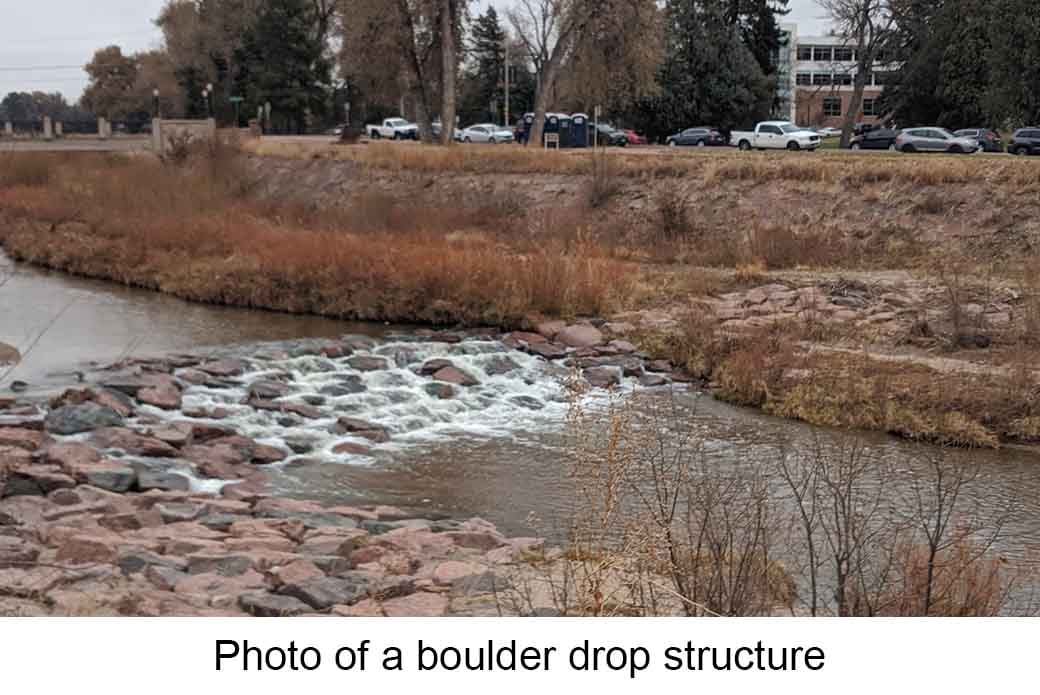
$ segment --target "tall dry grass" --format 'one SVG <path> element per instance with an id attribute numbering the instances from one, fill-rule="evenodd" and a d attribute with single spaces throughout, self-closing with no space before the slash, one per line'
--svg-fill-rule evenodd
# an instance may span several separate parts
<path id="1" fill-rule="evenodd" d="M 744 153 L 733 150 L 712 150 L 706 153 L 608 150 L 595 155 L 589 150 L 548 151 L 518 146 L 488 147 L 471 146 L 435 147 L 412 143 L 375 143 L 351 146 L 320 146 L 259 139 L 243 145 L 251 152 L 262 155 L 309 159 L 322 158 L 354 161 L 372 167 L 394 171 L 434 173 L 582 175 L 589 170 L 589 160 L 596 156 L 604 156 L 612 160 L 619 176 L 695 178 L 708 185 L 725 181 L 789 181 L 855 185 L 892 182 L 923 186 L 981 182 L 1019 186 L 1035 190 L 1040 182 L 1040 164 L 1021 158 L 977 158 L 949 156 L 863 155 L 852 153 L 805 153 L 797 156 L 786 153 Z"/>
<path id="2" fill-rule="evenodd" d="M 165 165 L 151 158 L 74 157 L 50 161 L 46 175 L 0 190 L 0 212 L 6 223 L 0 237 L 11 256 L 71 272 L 159 290 L 192 300 L 365 320 L 517 325 L 530 315 L 604 314 L 626 290 L 630 268 L 610 259 L 589 241 L 580 244 L 546 240 L 538 244 L 509 241 L 481 230 L 494 229 L 509 209 L 412 204 L 406 199 L 361 198 L 354 205 L 324 210 L 311 205 L 255 199 L 251 193 L 255 183 L 230 149 L 215 146 L 199 149 L 180 166 Z"/>

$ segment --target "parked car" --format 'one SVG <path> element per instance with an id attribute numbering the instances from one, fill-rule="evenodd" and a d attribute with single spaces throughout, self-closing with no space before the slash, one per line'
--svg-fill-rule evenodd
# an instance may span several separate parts
<path id="1" fill-rule="evenodd" d="M 1000 135 L 993 130 L 981 128 L 973 128 L 959 130 L 954 132 L 955 137 L 962 137 L 974 139 L 979 144 L 981 151 L 988 152 L 1005 152 L 1005 147 L 1003 141 Z"/>
<path id="2" fill-rule="evenodd" d="M 853 129 L 853 135 L 863 135 L 873 130 L 881 128 L 878 124 L 870 123 L 861 123 L 856 123 Z"/>
<path id="3" fill-rule="evenodd" d="M 814 151 L 820 147 L 822 140 L 821 136 L 814 131 L 806 129 L 786 121 L 767 121 L 758 124 L 754 131 L 732 131 L 731 136 L 731 144 L 746 152 L 752 149 L 785 149 L 793 151 L 802 150 Z"/>
<path id="4" fill-rule="evenodd" d="M 630 129 L 627 129 L 623 131 L 627 138 L 629 145 L 644 146 L 649 144 L 648 140 L 645 136 L 641 135 Z"/>
<path id="5" fill-rule="evenodd" d="M 590 126 L 590 135 L 595 131 L 596 144 L 599 146 L 611 146 L 624 147 L 628 145 L 628 136 L 623 132 L 615 129 L 611 126 L 606 124 L 600 124 L 597 126 Z"/>
<path id="6" fill-rule="evenodd" d="M 434 140 L 439 141 L 441 137 L 443 127 L 441 121 L 434 121 L 431 125 L 431 133 Z M 457 142 L 462 142 L 462 130 L 455 128 L 454 131 L 454 140 Z"/>
<path id="7" fill-rule="evenodd" d="M 718 129 L 710 126 L 702 126 L 700 127 L 690 128 L 671 136 L 666 139 L 667 146 L 696 146 L 700 147 L 715 146 L 723 146 L 727 144 L 726 140 Z"/>
<path id="8" fill-rule="evenodd" d="M 913 128 L 902 130 L 895 140 L 896 149 L 904 153 L 923 152 L 942 152 L 956 154 L 973 154 L 980 148 L 978 142 L 972 138 L 960 138 L 944 128 L 934 127 L 928 128 Z"/>
<path id="9" fill-rule="evenodd" d="M 863 134 L 855 136 L 850 143 L 849 148 L 853 150 L 869 149 L 878 150 L 896 150 L 895 143 L 900 131 L 889 129 L 874 129 Z"/>
<path id="10" fill-rule="evenodd" d="M 462 131 L 461 138 L 464 143 L 485 143 L 489 144 L 510 143 L 514 141 L 514 135 L 512 129 L 494 124 L 477 124 L 468 127 Z"/>
<path id="11" fill-rule="evenodd" d="M 831 127 L 825 127 L 817 130 L 821 137 L 826 138 L 840 137 L 843 132 L 841 128 Z"/>
<path id="12" fill-rule="evenodd" d="M 414 140 L 418 139 L 418 130 L 417 126 L 401 118 L 392 118 L 383 120 L 381 124 L 367 125 L 365 130 L 371 139 Z"/>
<path id="13" fill-rule="evenodd" d="M 1014 155 L 1031 155 L 1040 154 L 1040 127 L 1031 127 L 1017 130 L 1013 135 L 1010 143 L 1007 151 Z"/>

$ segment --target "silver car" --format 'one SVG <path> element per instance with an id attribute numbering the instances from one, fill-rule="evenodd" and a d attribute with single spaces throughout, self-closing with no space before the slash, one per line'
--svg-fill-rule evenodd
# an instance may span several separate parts
<path id="1" fill-rule="evenodd" d="M 903 130 L 896 139 L 894 145 L 897 150 L 904 153 L 923 152 L 941 152 L 957 154 L 974 154 L 979 148 L 978 141 L 972 138 L 956 136 L 948 130 L 937 127 L 928 127 L 926 128 L 911 128 Z"/>
<path id="2" fill-rule="evenodd" d="M 462 141 L 466 143 L 488 143 L 492 144 L 509 143 L 515 139 L 512 131 L 504 127 L 493 124 L 479 124 L 470 126 L 462 131 Z"/>

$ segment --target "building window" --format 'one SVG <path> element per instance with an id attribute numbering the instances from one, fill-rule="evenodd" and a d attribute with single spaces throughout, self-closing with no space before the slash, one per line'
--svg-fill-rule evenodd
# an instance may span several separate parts
<path id="1" fill-rule="evenodd" d="M 880 115 L 878 111 L 876 98 L 865 98 L 863 101 L 863 115 L 875 117 Z"/>
<path id="2" fill-rule="evenodd" d="M 814 86 L 829 86 L 832 82 L 832 75 L 827 73 L 814 73 L 813 76 L 812 82 Z"/>
<path id="3" fill-rule="evenodd" d="M 807 73 L 799 72 L 796 76 L 796 84 L 802 86 L 808 86 L 812 84 L 812 73 Z"/>
<path id="4" fill-rule="evenodd" d="M 842 114 L 842 99 L 839 97 L 825 97 L 823 100 L 823 113 L 825 117 L 840 117 Z"/>
<path id="5" fill-rule="evenodd" d="M 887 73 L 883 72 L 873 72 L 873 84 L 877 86 L 884 86 L 887 81 Z"/>
<path id="6" fill-rule="evenodd" d="M 834 62 L 851 62 L 854 60 L 853 55 L 853 49 L 846 47 L 836 47 L 834 50 Z"/>
<path id="7" fill-rule="evenodd" d="M 811 61 L 813 56 L 813 46 L 799 46 L 797 52 L 797 59 L 800 61 Z"/>
<path id="8" fill-rule="evenodd" d="M 834 76 L 834 84 L 844 86 L 851 86 L 853 81 L 851 73 L 839 73 Z"/>
<path id="9" fill-rule="evenodd" d="M 813 60 L 816 62 L 832 62 L 832 47 L 822 47 L 816 46 L 813 51 Z"/>

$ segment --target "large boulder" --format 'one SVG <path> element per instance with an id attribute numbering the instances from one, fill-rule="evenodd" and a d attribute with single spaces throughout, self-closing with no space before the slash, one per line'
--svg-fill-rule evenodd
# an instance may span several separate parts
<path id="1" fill-rule="evenodd" d="M 455 367 L 446 367 L 433 374 L 432 378 L 437 381 L 464 387 L 470 387 L 479 385 L 479 381 L 469 373 Z"/>
<path id="2" fill-rule="evenodd" d="M 177 451 L 173 446 L 157 439 L 142 435 L 129 429 L 116 427 L 98 429 L 93 432 L 90 438 L 90 443 L 101 449 L 114 449 L 123 451 L 128 454 L 148 457 L 165 458 L 177 456 Z"/>
<path id="3" fill-rule="evenodd" d="M 44 425 L 46 430 L 54 434 L 63 435 L 72 435 L 91 431 L 105 427 L 122 426 L 123 418 L 119 413 L 112 409 L 93 402 L 87 402 L 77 405 L 65 406 L 52 411 L 46 415 Z"/>
<path id="4" fill-rule="evenodd" d="M 337 605 L 352 605 L 367 597 L 370 583 L 366 576 L 347 573 L 344 577 L 327 577 L 312 579 L 299 583 L 285 585 L 280 590 L 281 595 L 294 597 L 316 610 L 325 610 Z"/>
<path id="5" fill-rule="evenodd" d="M 385 358 L 373 356 L 358 355 L 348 359 L 347 364 L 352 368 L 358 371 L 365 372 L 379 371 L 388 369 L 389 363 Z"/>
<path id="6" fill-rule="evenodd" d="M 556 337 L 556 341 L 568 346 L 576 348 L 592 347 L 603 344 L 604 337 L 601 331 L 590 325 L 579 324 L 566 327 Z"/>
<path id="7" fill-rule="evenodd" d="M 337 434 L 348 434 L 363 438 L 376 443 L 387 443 L 390 439 L 390 435 L 386 428 L 377 424 L 355 418 L 345 417 L 341 417 L 333 428 Z"/>

